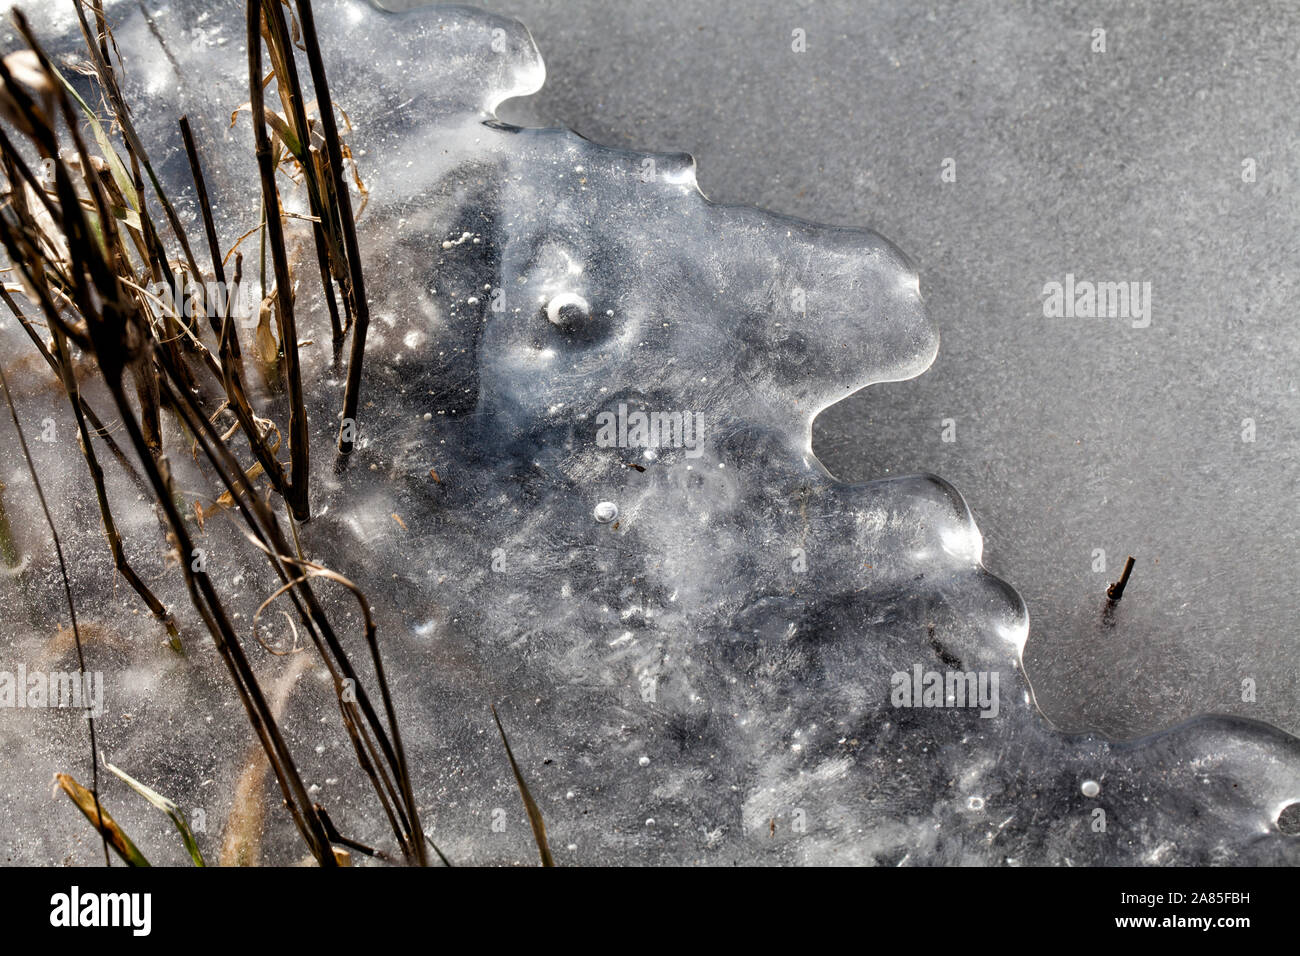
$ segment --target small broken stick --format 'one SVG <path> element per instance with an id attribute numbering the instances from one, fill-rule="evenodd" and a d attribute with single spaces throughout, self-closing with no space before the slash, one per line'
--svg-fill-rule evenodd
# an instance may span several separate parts
<path id="1" fill-rule="evenodd" d="M 1119 601 L 1122 597 L 1126 586 L 1135 563 L 1135 559 L 1130 555 L 1127 559 L 1119 580 L 1113 583 L 1108 587 L 1107 592 L 1108 603 L 1113 604 Z"/>

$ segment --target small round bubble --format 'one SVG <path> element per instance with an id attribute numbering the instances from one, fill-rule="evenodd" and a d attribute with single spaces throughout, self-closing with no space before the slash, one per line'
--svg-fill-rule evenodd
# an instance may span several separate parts
<path id="1" fill-rule="evenodd" d="M 568 327 L 590 317 L 590 307 L 586 299 L 576 293 L 566 292 L 555 295 L 547 301 L 545 310 L 548 320 L 557 326 Z"/>

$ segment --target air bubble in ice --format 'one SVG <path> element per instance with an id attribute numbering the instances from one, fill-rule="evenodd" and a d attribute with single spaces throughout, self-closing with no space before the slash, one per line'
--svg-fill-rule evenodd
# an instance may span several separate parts
<path id="1" fill-rule="evenodd" d="M 586 299 L 576 293 L 564 292 L 551 297 L 546 305 L 546 314 L 549 321 L 562 328 L 570 328 L 585 320 L 590 318 L 590 307 Z"/>

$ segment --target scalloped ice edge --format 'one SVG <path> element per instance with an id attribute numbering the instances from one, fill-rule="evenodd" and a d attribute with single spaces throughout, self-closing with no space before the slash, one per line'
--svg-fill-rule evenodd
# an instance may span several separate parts
<path id="1" fill-rule="evenodd" d="M 545 61 L 528 26 L 521 21 L 462 4 L 437 4 L 442 11 L 462 10 L 473 16 L 487 17 L 512 25 L 526 39 L 529 57 L 536 69 L 522 72 L 520 80 L 513 88 L 489 101 L 485 124 L 505 129 L 570 136 L 605 150 L 639 158 L 654 158 L 658 169 L 667 171 L 664 181 L 694 191 L 704 203 L 714 208 L 757 211 L 777 223 L 786 223 L 825 232 L 839 232 L 877 243 L 900 262 L 903 284 L 915 295 L 927 340 L 897 374 L 860 380 L 850 387 L 850 391 L 812 408 L 804 417 L 804 434 L 800 449 L 807 463 L 821 472 L 839 489 L 848 490 L 865 483 L 844 481 L 831 474 L 813 451 L 813 423 L 823 411 L 874 385 L 910 380 L 928 371 L 937 357 L 942 335 L 930 316 L 920 289 L 920 276 L 910 257 L 891 240 L 870 228 L 829 225 L 743 203 L 724 203 L 712 201 L 698 185 L 698 162 L 690 151 L 648 151 L 605 145 L 567 127 L 520 127 L 501 119 L 495 111 L 506 101 L 535 94 L 543 88 L 546 77 Z M 965 528 L 966 538 L 951 552 L 964 551 L 972 556 L 971 567 L 987 577 L 992 586 L 1001 590 L 1008 601 L 1008 619 L 995 624 L 998 639 L 1015 649 L 1017 663 L 1024 674 L 1022 657 L 1029 631 L 1029 612 L 1024 599 L 1010 583 L 990 572 L 983 562 L 983 536 L 966 500 L 953 485 L 936 474 L 920 473 L 899 478 L 928 479 L 937 484 L 951 500 Z M 372 6 L 391 17 L 414 11 L 387 11 L 375 0 L 369 0 Z"/>
<path id="2" fill-rule="evenodd" d="M 827 401 L 807 414 L 805 433 L 800 449 L 809 465 L 824 474 L 838 489 L 847 490 L 871 482 L 845 482 L 830 473 L 815 454 L 812 442 L 813 423 L 822 412 L 872 386 L 913 379 L 927 372 L 937 357 L 942 334 L 925 307 L 919 274 L 910 257 L 891 240 L 870 228 L 828 225 L 744 203 L 725 203 L 712 201 L 698 184 L 698 162 L 690 151 L 648 151 L 605 145 L 567 127 L 520 127 L 499 118 L 496 111 L 508 100 L 534 95 L 544 87 L 547 74 L 544 58 L 529 28 L 522 21 L 466 4 L 435 4 L 447 13 L 457 10 L 506 23 L 522 33 L 534 69 L 522 71 L 517 85 L 487 101 L 484 124 L 523 131 L 562 133 L 607 150 L 637 157 L 655 159 L 658 167 L 671 171 L 665 181 L 694 191 L 706 203 L 715 208 L 755 210 L 777 221 L 823 230 L 841 231 L 876 241 L 900 260 L 906 281 L 915 292 L 930 344 L 899 374 L 862 381 L 847 394 Z M 1112 743 L 1125 746 L 1186 730 L 1195 724 L 1227 721 L 1249 732 L 1263 728 L 1295 741 L 1300 738 L 1270 723 L 1208 711 L 1138 738 L 1116 739 L 1092 730 L 1076 732 L 1060 729 L 1043 710 L 1023 659 L 1030 628 L 1030 613 L 1024 598 L 1014 586 L 989 570 L 983 561 L 983 536 L 966 499 L 950 482 L 930 472 L 897 477 L 935 481 L 950 497 L 966 525 L 967 540 L 961 545 L 974 556 L 971 567 L 988 578 L 991 585 L 1001 590 L 1008 600 L 1008 618 L 995 624 L 996 638 L 1015 650 L 1015 659 L 1036 712 L 1049 728 L 1066 736 L 1098 736 Z M 395 11 L 384 8 L 377 0 L 367 0 L 370 6 L 388 16 L 398 17 L 422 9 Z"/>

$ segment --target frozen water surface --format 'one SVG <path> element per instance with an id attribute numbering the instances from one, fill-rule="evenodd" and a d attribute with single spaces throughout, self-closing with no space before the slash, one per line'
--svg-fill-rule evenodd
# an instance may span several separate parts
<path id="1" fill-rule="evenodd" d="M 495 701 L 562 863 L 1300 863 L 1300 840 L 1278 830 L 1277 815 L 1300 796 L 1300 742 L 1264 724 L 1207 717 L 1131 744 L 1057 733 L 1039 715 L 1019 663 L 1029 619 L 1016 592 L 981 568 L 982 537 L 958 492 L 932 475 L 846 485 L 827 473 L 810 451 L 810 424 L 820 410 L 861 388 L 923 373 L 939 347 L 908 260 L 880 236 L 711 203 L 697 190 L 691 157 L 604 148 L 563 129 L 516 129 L 493 117 L 501 101 L 539 89 L 545 69 L 527 30 L 515 21 L 455 6 L 391 15 L 355 2 L 318 2 L 315 12 L 335 100 L 351 117 L 350 143 L 370 194 L 360 227 L 373 315 L 356 453 L 340 475 L 330 452 L 342 387 L 299 223 L 300 325 L 313 438 L 313 519 L 299 529 L 306 553 L 361 585 L 374 607 L 426 829 L 456 863 L 535 860 L 528 827 L 487 705 Z M 188 656 L 179 658 L 112 569 L 70 417 L 12 320 L 4 328 L 6 362 L 29 369 L 16 396 L 31 429 L 53 419 L 57 440 L 33 446 L 70 552 L 90 667 L 106 675 L 100 743 L 108 759 L 206 820 L 200 840 L 212 858 L 253 743 L 243 713 L 173 570 L 154 517 L 110 461 L 110 485 L 133 562 L 182 619 Z M 256 172 L 246 116 L 230 128 L 230 113 L 247 98 L 240 4 L 109 5 L 141 134 L 188 222 L 198 218 L 175 120 L 184 111 L 195 125 L 225 248 L 258 222 Z M 344 833 L 385 847 L 389 828 L 351 754 L 322 666 L 262 651 L 250 629 L 254 613 L 279 582 L 221 512 L 192 528 L 267 684 L 286 691 L 285 725 L 305 780 Z M 94 862 L 99 844 L 72 807 L 49 796 L 53 771 L 88 777 L 83 721 L 73 712 L 0 710 L 5 859 L 16 862 Z M 32 669 L 70 667 L 70 640 L 58 627 L 59 576 L 10 429 L 4 430 L 4 506 L 29 567 L 3 580 L 5 659 Z M 113 780 L 105 804 L 156 863 L 186 859 L 166 820 Z M 289 862 L 304 852 L 267 779 L 263 860 Z M 215 493 L 174 428 L 167 449 L 185 498 L 212 508 Z M 70 10 L 29 10 L 53 51 L 78 50 Z M 337 620 L 358 623 L 351 596 L 326 591 Z M 255 274 L 256 237 L 242 247 Z"/>

